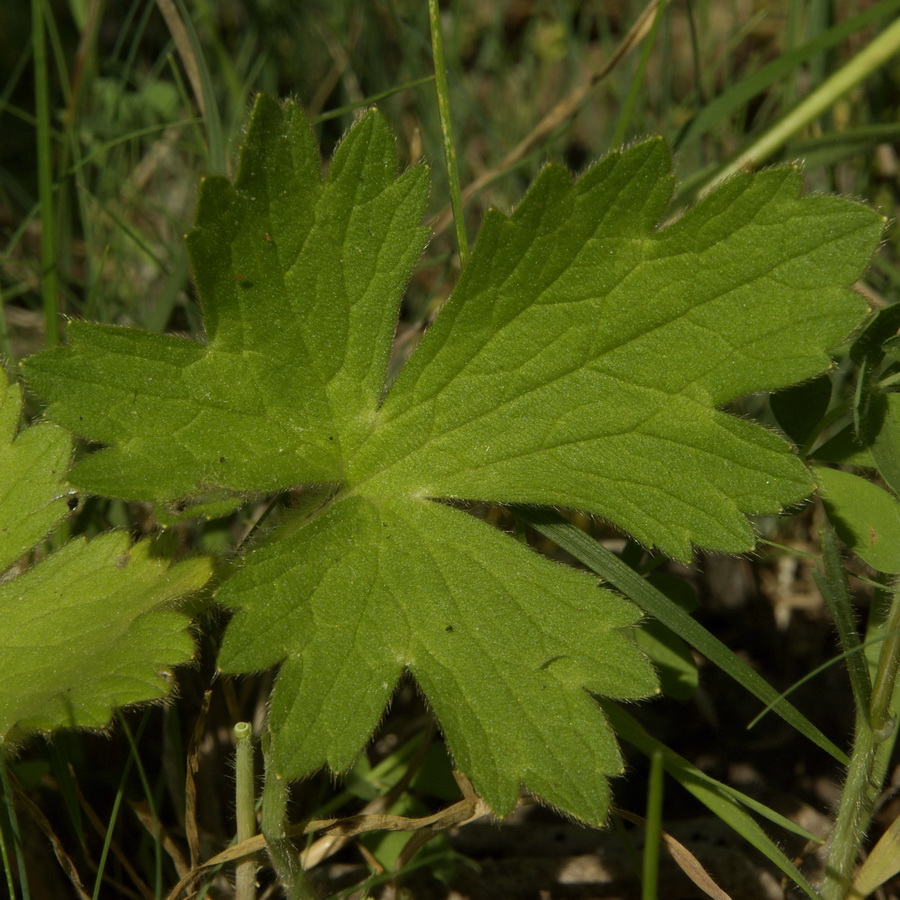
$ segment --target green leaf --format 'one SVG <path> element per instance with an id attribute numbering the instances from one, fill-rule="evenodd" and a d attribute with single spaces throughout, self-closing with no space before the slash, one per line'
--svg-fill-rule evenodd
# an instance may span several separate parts
<path id="1" fill-rule="evenodd" d="M 18 743 L 32 733 L 47 732 L 66 727 L 101 728 L 107 725 L 113 708 L 163 697 L 171 688 L 170 666 L 188 661 L 194 653 L 185 615 L 160 606 L 203 585 L 211 575 L 210 561 L 196 558 L 170 567 L 166 560 L 151 557 L 150 542 L 133 545 L 125 533 L 106 533 L 89 543 L 76 538 L 18 576 L 0 582 L 0 749 Z M 31 550 L 66 514 L 70 489 L 65 480 L 72 450 L 70 437 L 56 426 L 41 424 L 19 430 L 22 402 L 21 388 L 9 384 L 0 369 L 0 569 L 4 569 Z"/>
<path id="2" fill-rule="evenodd" d="M 360 120 L 338 149 L 325 185 L 320 180 L 320 160 L 302 110 L 262 98 L 256 105 L 234 186 L 219 176 L 203 181 L 195 227 L 187 241 L 204 315 L 207 342 L 74 322 L 69 325 L 70 348 L 33 358 L 28 370 L 32 384 L 51 399 L 48 416 L 86 438 L 112 446 L 78 464 L 72 476 L 84 490 L 132 499 L 169 499 L 215 487 L 241 491 L 273 491 L 298 483 L 343 481 L 346 461 L 369 432 L 384 390 L 384 375 L 403 287 L 427 237 L 419 223 L 427 194 L 427 170 L 418 166 L 395 179 L 396 161 L 393 140 L 383 119 L 373 111 Z"/>
<path id="3" fill-rule="evenodd" d="M 849 762 L 848 757 L 753 669 L 677 604 L 595 539 L 562 518 L 555 511 L 541 510 L 532 511 L 518 510 L 519 517 L 638 604 L 668 629 L 702 654 L 752 694 L 770 706 L 774 712 L 844 765 Z"/>
<path id="4" fill-rule="evenodd" d="M 64 518 L 68 510 L 67 501 L 70 491 L 65 479 L 72 451 L 71 439 L 63 430 L 48 424 L 33 426 L 18 434 L 22 408 L 22 393 L 19 385 L 8 383 L 5 373 L 0 368 L 0 572 L 4 571 L 46 537 L 50 530 Z"/>
<path id="5" fill-rule="evenodd" d="M 817 466 L 815 472 L 822 501 L 837 534 L 851 550 L 880 572 L 900 574 L 900 504 L 892 495 L 863 478 L 854 474 Z"/>
<path id="6" fill-rule="evenodd" d="M 609 800 L 604 774 L 618 774 L 622 762 L 603 716 L 584 689 L 611 697 L 645 696 L 656 692 L 656 677 L 624 630 L 640 617 L 636 608 L 597 588 L 594 579 L 546 560 L 464 512 L 425 500 L 351 497 L 334 505 L 296 534 L 249 553 L 246 567 L 219 591 L 220 601 L 239 610 L 226 634 L 219 661 L 223 670 L 237 672 L 263 668 L 284 660 L 271 705 L 270 725 L 283 776 L 298 777 L 326 763 L 336 772 L 348 768 L 376 726 L 404 668 L 413 674 L 438 716 L 457 766 L 470 775 L 484 799 L 501 813 L 513 807 L 521 785 L 586 821 L 602 821 Z M 572 759 L 583 760 L 584 767 L 573 773 Z"/>
<path id="7" fill-rule="evenodd" d="M 78 486 L 120 497 L 165 500 L 215 491 L 274 491 L 309 482 L 334 487 L 329 501 L 247 553 L 243 567 L 218 593 L 237 612 L 225 638 L 220 665 L 227 671 L 253 671 L 282 663 L 271 706 L 274 758 L 279 775 L 299 776 L 324 763 L 345 770 L 376 726 L 402 670 L 411 671 L 438 715 L 455 760 L 498 814 L 511 809 L 521 785 L 586 822 L 604 821 L 608 775 L 621 768 L 611 730 L 587 692 L 622 698 L 647 696 L 657 685 L 632 637 L 636 608 L 584 575 L 551 563 L 443 501 L 488 501 L 574 507 L 606 517 L 645 543 L 685 560 L 695 545 L 738 552 L 754 544 L 746 512 L 776 512 L 811 491 L 810 474 L 777 435 L 718 408 L 747 392 L 778 388 L 826 370 L 828 348 L 842 341 L 866 313 L 863 301 L 845 288 L 860 275 L 881 233 L 881 218 L 860 205 L 834 197 L 800 198 L 800 172 L 789 168 L 736 176 L 676 222 L 661 228 L 673 187 L 669 151 L 659 139 L 608 156 L 579 179 L 549 165 L 511 216 L 490 212 L 457 289 L 389 391 L 385 378 L 400 295 L 426 237 L 419 224 L 428 185 L 423 168 L 397 175 L 393 140 L 378 113 L 366 113 L 342 141 L 326 177 L 301 110 L 262 98 L 256 104 L 234 184 L 209 178 L 202 187 L 196 228 L 188 239 L 206 324 L 206 343 L 80 323 L 70 325 L 71 347 L 38 355 L 25 364 L 32 386 L 49 400 L 48 417 L 107 447 L 79 464 L 71 477 Z"/>
<path id="8" fill-rule="evenodd" d="M 877 429 L 872 440 L 871 450 L 879 472 L 887 484 L 896 494 L 900 494 L 900 393 L 879 394 L 872 398 L 871 414 L 878 417 Z"/>
<path id="9" fill-rule="evenodd" d="M 805 444 L 814 434 L 828 410 L 832 392 L 831 380 L 826 376 L 821 376 L 810 381 L 774 394 L 770 398 L 770 406 L 778 424 L 789 438 L 799 446 Z"/>
<path id="10" fill-rule="evenodd" d="M 19 577 L 0 586 L 0 653 L 4 662 L 0 678 L 0 743 L 15 743 L 33 732 L 49 732 L 63 727 L 101 728 L 108 724 L 113 708 L 164 697 L 171 688 L 170 667 L 189 661 L 194 651 L 185 616 L 160 605 L 201 587 L 211 574 L 208 560 L 191 559 L 169 567 L 166 560 L 152 558 L 149 541 L 131 545 L 126 533 L 110 532 L 87 543 L 82 539 L 73 540 Z"/>
<path id="11" fill-rule="evenodd" d="M 662 140 L 652 140 L 605 158 L 575 183 L 561 167 L 547 167 L 511 217 L 492 210 L 486 218 L 470 263 L 453 295 L 388 394 L 371 438 L 350 462 L 347 475 L 365 490 L 579 508 L 610 519 L 642 542 L 687 560 L 694 545 L 732 552 L 750 549 L 754 536 L 744 513 L 776 512 L 811 491 L 809 473 L 776 435 L 716 408 L 748 392 L 773 389 L 822 372 L 829 362 L 823 350 L 840 342 L 865 315 L 865 302 L 842 287 L 859 275 L 881 232 L 881 219 L 870 210 L 835 197 L 799 198 L 800 173 L 790 167 L 734 177 L 667 228 L 658 228 L 672 190 L 669 153 Z"/>
<path id="12" fill-rule="evenodd" d="M 822 462 L 828 462 L 870 468 L 875 468 L 876 464 L 870 447 L 863 445 L 858 439 L 854 426 L 849 424 L 828 440 L 814 450 L 810 454 L 813 459 Z"/>

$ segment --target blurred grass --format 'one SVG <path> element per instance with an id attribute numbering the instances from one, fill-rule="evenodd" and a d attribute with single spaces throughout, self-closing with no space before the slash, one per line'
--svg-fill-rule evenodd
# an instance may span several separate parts
<path id="1" fill-rule="evenodd" d="M 3 6 L 0 43 L 0 353 L 9 364 L 51 341 L 66 316 L 197 334 L 202 330 L 181 238 L 190 226 L 199 176 L 230 166 L 251 97 L 258 90 L 301 99 L 315 120 L 326 155 L 360 108 L 377 96 L 395 131 L 403 163 L 425 158 L 434 169 L 430 214 L 439 215 L 450 201 L 434 90 L 427 5 L 419 0 L 167 0 L 35 0 Z M 470 199 L 464 215 L 470 240 L 488 204 L 511 209 L 546 160 L 562 161 L 577 172 L 615 145 L 653 133 L 664 135 L 675 147 L 682 203 L 872 43 L 900 15 L 900 0 L 795 0 L 683 0 L 662 5 L 654 38 L 626 55 L 575 104 L 575 111 L 508 168 L 502 162 L 541 122 L 603 69 L 648 4 L 634 0 L 503 0 L 448 0 L 441 5 L 441 22 L 461 188 L 488 174 L 491 182 Z M 155 716 L 139 748 L 132 751 L 120 733 L 111 754 L 91 738 L 68 736 L 63 755 L 35 741 L 18 768 L 51 759 L 27 788 L 53 798 L 81 871 L 93 871 L 114 840 L 111 830 L 99 842 L 81 821 L 79 790 L 110 813 L 108 798 L 121 798 L 127 771 L 135 770 L 128 787 L 146 798 L 165 829 L 178 834 L 184 813 L 184 747 L 171 734 L 191 734 L 198 696 L 211 684 L 216 622 L 211 617 L 200 665 L 182 676 L 182 704 Z M 777 148 L 767 162 L 805 159 L 807 188 L 865 198 L 893 220 L 900 197 L 900 60 L 894 56 Z M 267 691 L 265 678 L 217 685 L 202 780 L 204 850 L 220 844 L 229 834 L 227 739 L 215 729 L 224 722 L 259 719 Z M 455 280 L 456 257 L 449 232 L 437 234 L 411 285 L 399 341 L 410 347 L 421 321 L 434 313 Z M 296 799 L 305 812 L 369 801 L 383 788 L 368 777 L 367 761 L 337 798 L 327 778 L 308 782 Z M 139 870 L 158 896 L 161 884 L 177 881 L 174 865 L 134 822 L 119 823 L 142 850 Z M 897 230 L 893 226 L 867 284 L 879 303 L 900 298 Z M 388 721 L 371 766 L 407 753 L 411 722 L 400 715 Z M 93 503 L 81 512 L 83 531 L 110 522 L 139 529 L 135 511 Z M 235 540 L 260 509 L 218 530 Z M 187 544 L 201 540 L 199 529 L 183 528 L 177 538 Z M 110 859 L 108 877 L 120 883 L 129 876 Z M 419 709 L 410 698 L 397 709 Z M 112 759 L 98 771 L 93 758 Z"/>
<path id="2" fill-rule="evenodd" d="M 9 13 L 0 49 L 0 210 L 3 310 L 0 352 L 17 359 L 53 337 L 33 314 L 58 322 L 52 303 L 65 315 L 193 332 L 200 329 L 180 237 L 190 225 L 198 176 L 227 165 L 251 97 L 258 89 L 298 97 L 315 117 L 336 108 L 348 111 L 318 124 L 326 153 L 359 107 L 378 95 L 400 139 L 403 160 L 428 159 L 434 167 L 433 211 L 441 210 L 448 198 L 437 108 L 432 82 L 426 4 L 405 0 L 357 3 L 208 2 L 74 0 L 67 6 L 34 0 L 34 8 L 44 12 L 48 41 L 35 43 L 28 17 Z M 696 0 L 665 5 L 654 43 L 624 57 L 550 137 L 470 202 L 466 218 L 471 237 L 488 203 L 510 209 L 547 158 L 563 161 L 577 171 L 618 143 L 656 132 L 673 141 L 679 175 L 689 186 L 707 180 L 869 43 L 900 9 L 900 1 L 828 3 Z M 608 59 L 645 4 L 628 0 L 594 3 L 534 0 L 489 3 L 454 0 L 443 5 L 442 18 L 461 185 L 495 168 L 544 116 Z M 897 57 L 788 141 L 770 160 L 806 158 L 809 187 L 869 198 L 891 216 L 897 200 Z M 431 277 L 421 276 L 411 293 L 411 316 L 420 317 L 432 306 Z M 35 124 L 44 121 L 35 97 L 47 100 L 47 154 L 35 154 Z M 879 294 L 896 296 L 896 269 L 887 266 L 874 277 Z M 430 256 L 438 261 L 451 245 L 439 238 Z M 32 54 L 42 43 L 47 46 L 46 64 Z"/>

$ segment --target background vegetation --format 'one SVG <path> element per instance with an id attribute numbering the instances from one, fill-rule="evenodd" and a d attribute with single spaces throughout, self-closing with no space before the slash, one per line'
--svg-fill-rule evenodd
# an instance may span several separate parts
<path id="1" fill-rule="evenodd" d="M 449 195 L 435 91 L 427 5 L 417 0 L 346 2 L 82 0 L 6 4 L 0 29 L 0 351 L 8 365 L 61 338 L 66 316 L 193 334 L 201 330 L 181 237 L 191 224 L 198 179 L 205 173 L 228 172 L 251 98 L 259 90 L 300 99 L 315 121 L 326 154 L 361 107 L 376 101 L 390 118 L 404 161 L 429 160 L 436 234 L 410 287 L 396 346 L 402 359 L 455 283 L 459 260 L 447 210 Z M 674 145 L 681 186 L 674 213 L 749 152 L 765 162 L 804 159 L 808 190 L 838 192 L 865 199 L 893 220 L 900 192 L 900 64 L 895 47 L 860 67 L 871 47 L 895 24 L 900 1 L 677 0 L 661 7 L 629 0 L 455 0 L 442 6 L 442 24 L 458 162 L 470 240 L 487 206 L 512 207 L 543 163 L 553 158 L 579 171 L 613 147 L 649 134 L 662 134 Z M 267 678 L 228 681 L 214 677 L 217 614 L 208 610 L 197 665 L 179 672 L 178 704 L 123 714 L 108 736 L 69 734 L 31 743 L 10 767 L 21 788 L 16 801 L 33 897 L 68 897 L 73 889 L 53 854 L 71 861 L 95 897 L 164 897 L 195 853 L 205 860 L 234 838 L 231 725 L 263 717 Z M 832 626 L 810 575 L 822 512 L 812 504 L 788 520 L 760 522 L 762 534 L 798 551 L 762 550 L 754 559 L 704 559 L 681 574 L 700 596 L 697 617 L 782 690 L 838 652 Z M 841 782 L 833 760 L 781 725 L 764 723 L 747 733 L 757 705 L 714 669 L 701 667 L 701 687 L 691 700 L 650 703 L 639 711 L 650 732 L 704 770 L 823 830 Z M 406 684 L 366 757 L 339 787 L 324 775 L 294 790 L 297 817 L 354 812 L 383 797 L 381 810 L 425 815 L 458 797 L 427 711 Z M 798 692 L 795 703 L 842 746 L 853 725 L 853 705 L 842 669 L 834 666 Z M 393 865 L 406 837 L 387 836 L 354 841 L 329 861 L 330 890 L 351 889 Z M 149 507 L 90 499 L 51 543 L 116 526 L 147 535 L 160 525 Z M 204 526 L 178 525 L 168 535 L 184 549 L 226 551 L 239 544 L 263 513 L 261 506 Z M 412 862 L 428 872 L 417 891 L 435 890 L 439 879 L 465 878 L 484 846 L 434 841 Z M 894 304 L 900 287 L 894 226 L 862 289 L 877 308 Z M 568 826 L 533 811 L 526 822 L 539 839 L 530 857 L 546 856 L 551 834 L 564 834 L 564 850 L 580 845 Z M 627 778 L 615 787 L 619 807 L 643 811 L 646 765 L 635 757 Z M 667 794 L 666 823 L 697 815 L 693 801 L 675 790 Z M 898 816 L 900 799 L 881 797 L 872 838 Z M 764 398 L 750 398 L 743 410 L 763 419 L 770 415 Z M 867 607 L 873 588 L 855 579 L 854 602 Z M 507 871 L 482 858 L 482 884 Z M 617 547 L 621 539 L 594 523 L 583 523 Z M 209 884 L 213 896 L 228 891 L 224 874 Z M 838 85 L 834 75 L 862 70 Z M 765 870 L 749 856 L 749 872 Z"/>

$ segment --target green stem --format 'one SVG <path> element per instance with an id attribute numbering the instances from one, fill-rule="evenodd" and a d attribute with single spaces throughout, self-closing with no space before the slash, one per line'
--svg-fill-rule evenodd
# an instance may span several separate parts
<path id="1" fill-rule="evenodd" d="M 53 192 L 53 174 L 48 70 L 43 13 L 43 0 L 32 0 L 32 42 L 33 46 L 39 200 L 41 212 L 41 256 L 42 294 L 45 324 L 45 339 L 48 346 L 59 344 L 57 247 Z"/>
<path id="2" fill-rule="evenodd" d="M 835 536 L 831 529 L 823 529 L 820 533 L 820 543 L 823 555 L 824 575 L 817 571 L 813 573 L 817 584 L 834 621 L 839 636 L 857 711 L 870 709 L 872 691 L 867 662 L 864 656 L 860 654 L 861 641 L 855 625 L 853 607 Z"/>
<path id="3" fill-rule="evenodd" d="M 852 754 L 836 820 L 832 833 L 825 875 L 821 888 L 822 900 L 845 900 L 852 881 L 853 871 L 870 818 L 876 794 L 871 783 L 871 776 L 877 745 L 877 740 L 869 724 L 866 711 L 860 710 L 857 715 Z"/>
<path id="4" fill-rule="evenodd" d="M 645 825 L 645 840 L 642 864 L 642 900 L 656 900 L 658 889 L 659 860 L 662 829 L 663 775 L 663 755 L 661 749 L 657 748 L 652 751 L 650 762 L 649 785 Z"/>
<path id="5" fill-rule="evenodd" d="M 435 73 L 436 88 L 450 196 L 461 266 L 464 269 L 468 255 L 468 242 L 466 234 L 453 133 L 449 97 L 449 87 L 447 77 L 438 0 L 429 0 L 429 17 Z"/>
<path id="6" fill-rule="evenodd" d="M 894 723 L 893 708 L 900 654 L 900 581 L 895 586 L 890 610 L 884 628 L 887 635 L 880 652 L 869 707 L 857 711 L 853 751 L 832 836 L 822 893 L 823 900 L 844 900 L 848 895 L 860 849 L 870 824 L 874 803 L 880 788 L 884 766 L 879 764 L 879 749 L 885 740 L 892 737 Z"/>
<path id="7" fill-rule="evenodd" d="M 635 74 L 631 79 L 625 101 L 622 106 L 610 144 L 610 149 L 615 149 L 624 143 L 630 124 L 635 104 L 638 96 L 644 89 L 644 79 L 663 15 L 667 5 L 666 0 L 662 0 L 658 5 L 650 32 L 643 42 L 642 51 Z"/>
<path id="8" fill-rule="evenodd" d="M 892 709 L 892 699 L 895 693 L 898 670 L 900 666 L 900 579 L 895 582 L 890 610 L 884 629 L 887 636 L 880 654 L 873 685 L 870 707 L 870 721 L 873 729 L 877 736 L 882 736 L 895 725 Z"/>
<path id="9" fill-rule="evenodd" d="M 256 835 L 255 795 L 254 784 L 254 759 L 252 739 L 252 726 L 246 722 L 239 722 L 232 728 L 236 747 L 235 766 L 236 835 L 238 844 Z M 251 856 L 240 860 L 236 865 L 235 880 L 235 900 L 253 900 L 256 895 L 256 874 L 257 864 L 255 858 Z"/>
<path id="10" fill-rule="evenodd" d="M 315 900 L 316 894 L 302 866 L 296 849 L 287 835 L 287 806 L 289 795 L 289 783 L 275 771 L 270 738 L 266 733 L 264 741 L 265 782 L 262 797 L 261 825 L 272 864 L 290 900 Z"/>
<path id="11" fill-rule="evenodd" d="M 893 56 L 900 50 L 900 19 L 898 19 L 867 46 L 823 83 L 769 130 L 760 136 L 735 159 L 723 169 L 705 186 L 706 190 L 747 166 L 755 166 L 763 162 L 776 152 L 795 134 L 819 116 L 845 94 Z"/>

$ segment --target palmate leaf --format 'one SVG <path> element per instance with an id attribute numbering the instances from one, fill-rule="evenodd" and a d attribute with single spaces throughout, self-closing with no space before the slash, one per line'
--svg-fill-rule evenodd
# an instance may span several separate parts
<path id="1" fill-rule="evenodd" d="M 324 763 L 344 770 L 371 734 L 403 670 L 410 670 L 435 710 L 457 763 L 498 814 L 509 811 L 521 785 L 586 822 L 602 822 L 608 802 L 605 776 L 621 769 L 612 732 L 588 693 L 635 699 L 656 691 L 655 674 L 628 634 L 639 613 L 586 575 L 552 563 L 441 499 L 570 506 L 602 515 L 647 543 L 685 560 L 695 545 L 726 551 L 747 550 L 754 541 L 745 513 L 775 512 L 809 493 L 812 477 L 786 444 L 771 432 L 719 410 L 746 392 L 779 388 L 827 369 L 827 349 L 841 341 L 866 315 L 863 302 L 845 288 L 859 276 L 881 233 L 880 217 L 859 204 L 833 197 L 799 198 L 800 174 L 793 168 L 737 176 L 676 222 L 660 228 L 673 187 L 668 149 L 655 139 L 607 157 L 576 181 L 559 167 L 548 166 L 511 217 L 490 212 L 457 289 L 392 387 L 385 392 L 386 366 L 402 288 L 425 239 L 420 222 L 427 186 L 421 167 L 397 176 L 391 136 L 378 113 L 365 114 L 341 143 L 324 182 L 309 129 L 298 107 L 257 101 L 234 184 L 211 178 L 202 187 L 196 227 L 188 239 L 207 328 L 207 343 L 79 323 L 70 325 L 71 347 L 33 357 L 25 367 L 36 390 L 49 400 L 47 416 L 108 447 L 84 460 L 71 477 L 82 488 L 118 496 L 164 500 L 210 490 L 273 490 L 310 482 L 335 485 L 327 505 L 251 550 L 217 596 L 235 611 L 219 659 L 224 671 L 247 672 L 281 664 L 270 716 L 276 765 L 282 776 L 300 776 Z"/>

